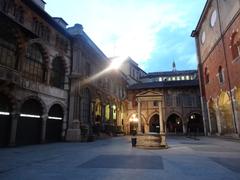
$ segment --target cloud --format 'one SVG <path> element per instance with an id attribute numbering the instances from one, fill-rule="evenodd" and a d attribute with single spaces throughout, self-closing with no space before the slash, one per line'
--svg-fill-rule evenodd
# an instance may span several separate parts
<path id="1" fill-rule="evenodd" d="M 127 55 L 132 57 L 142 68 L 156 68 L 161 69 L 165 68 L 166 60 L 170 60 L 175 59 L 180 62 L 184 59 L 188 59 L 189 63 L 193 62 L 193 55 L 195 51 L 192 40 L 189 36 L 191 31 L 194 27 L 200 15 L 202 8 L 201 8 L 206 0 L 200 0 L 196 1 L 188 0 L 183 1 L 181 0 L 153 0 L 149 1 L 143 0 L 120 0 L 122 1 L 112 0 L 77 0 L 61 1 L 61 3 L 57 0 L 46 0 L 47 4 L 47 11 L 50 11 L 51 16 L 62 16 L 70 25 L 74 25 L 76 23 L 82 23 L 84 30 L 102 51 L 109 57 L 118 55 L 123 56 Z M 154 66 L 148 65 L 155 62 Z"/>

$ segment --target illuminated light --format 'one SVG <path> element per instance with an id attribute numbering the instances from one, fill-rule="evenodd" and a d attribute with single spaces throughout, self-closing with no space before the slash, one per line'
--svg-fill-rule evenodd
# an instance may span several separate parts
<path id="1" fill-rule="evenodd" d="M 130 119 L 130 122 L 134 122 L 135 123 L 139 121 L 140 120 L 136 117 L 136 113 L 135 115 L 134 113 Z"/>
<path id="2" fill-rule="evenodd" d="M 40 115 L 36 115 L 26 114 L 20 114 L 20 117 L 29 117 L 36 118 L 40 118 Z"/>
<path id="3" fill-rule="evenodd" d="M 62 120 L 62 118 L 60 117 L 53 117 L 49 116 L 48 119 L 58 120 Z"/>
<path id="4" fill-rule="evenodd" d="M 87 78 L 82 81 L 78 81 L 73 84 L 73 88 L 71 88 L 72 90 L 78 87 L 78 86 L 82 86 L 96 80 L 102 76 L 108 73 L 109 73 L 109 71 L 113 70 L 117 70 L 121 66 L 123 62 L 127 60 L 127 57 L 117 57 L 113 59 L 112 58 L 112 63 L 107 67 L 103 70 L 93 75 L 88 78 Z"/>
<path id="5" fill-rule="evenodd" d="M 1 112 L 0 110 L 0 115 L 6 115 L 6 116 L 11 114 L 8 112 Z"/>
<path id="6" fill-rule="evenodd" d="M 123 62 L 127 60 L 127 58 L 125 57 L 116 57 L 118 58 L 114 58 L 111 63 L 109 67 L 106 69 L 111 70 L 115 69 L 115 70 L 120 68 Z"/>

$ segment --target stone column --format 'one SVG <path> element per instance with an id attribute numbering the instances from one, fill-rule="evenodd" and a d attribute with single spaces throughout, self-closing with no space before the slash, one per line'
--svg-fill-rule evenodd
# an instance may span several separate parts
<path id="1" fill-rule="evenodd" d="M 140 99 L 137 99 L 138 105 L 138 112 L 137 110 L 138 114 L 137 116 L 138 120 L 138 130 L 137 128 L 138 134 L 140 133 L 141 134 L 142 133 L 141 128 L 141 103 Z"/>
<path id="2" fill-rule="evenodd" d="M 210 117 L 211 119 L 210 113 L 209 102 L 207 103 L 207 107 L 209 122 L 208 120 L 209 124 L 209 129 L 211 135 L 212 133 L 212 125 L 211 121 Z"/>
<path id="3" fill-rule="evenodd" d="M 160 130 L 160 134 L 164 133 L 163 121 L 162 116 L 162 112 L 161 101 L 159 101 L 159 116 Z"/>
<path id="4" fill-rule="evenodd" d="M 67 113 L 65 110 L 64 115 L 62 121 L 63 121 L 62 124 L 62 135 L 61 133 L 62 140 L 65 140 L 66 136 L 67 124 Z"/>
<path id="5" fill-rule="evenodd" d="M 109 119 L 110 124 L 113 124 L 113 110 L 112 103 L 110 103 L 109 106 L 110 110 L 110 114 Z"/>
<path id="6" fill-rule="evenodd" d="M 41 143 L 45 143 L 46 137 L 46 128 L 47 122 L 48 114 L 44 114 L 43 116 L 42 114 L 42 122 L 41 137 Z"/>
<path id="7" fill-rule="evenodd" d="M 102 104 L 101 107 L 101 120 L 102 130 L 105 130 L 105 109 L 106 105 L 104 104 Z"/>
<path id="8" fill-rule="evenodd" d="M 9 146 L 14 146 L 16 145 L 16 141 L 17 125 L 20 115 L 20 113 L 16 111 L 14 112 L 12 112 L 11 115 L 12 115 L 11 118 L 11 130 L 10 139 Z"/>
<path id="9" fill-rule="evenodd" d="M 236 99 L 233 98 L 233 106 L 235 115 L 234 113 L 235 116 L 236 124 L 235 130 L 236 128 L 237 132 L 236 133 L 240 135 L 240 131 L 239 127 L 240 129 L 238 119 L 239 118 L 238 115 L 238 110 L 237 109 L 238 105 Z M 233 123 L 235 127 L 235 123 L 233 121 Z"/>
<path id="10" fill-rule="evenodd" d="M 163 102 L 159 101 L 159 114 L 160 128 L 160 133 L 161 141 L 160 145 L 165 147 L 166 145 L 166 138 L 164 128 L 165 130 L 164 125 L 163 118 L 162 107 L 162 103 Z"/>
<path id="11" fill-rule="evenodd" d="M 71 94 L 70 98 L 69 115 L 69 119 L 67 132 L 66 137 L 66 141 L 80 141 L 81 139 L 80 120 L 79 122 L 80 114 L 80 98 L 77 93 L 78 92 L 73 92 L 75 93 Z"/>
<path id="12" fill-rule="evenodd" d="M 221 118 L 220 111 L 218 105 L 216 105 L 216 117 L 218 129 L 218 133 L 220 136 L 223 132 L 222 123 L 221 122 Z"/>

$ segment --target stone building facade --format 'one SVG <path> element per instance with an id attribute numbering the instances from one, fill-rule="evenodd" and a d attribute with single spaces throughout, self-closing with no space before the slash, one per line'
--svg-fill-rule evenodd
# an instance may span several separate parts
<path id="1" fill-rule="evenodd" d="M 97 46 L 91 40 L 83 30 L 83 28 L 80 24 L 76 24 L 74 27 L 68 28 L 68 32 L 72 35 L 73 39 L 72 46 L 73 51 L 72 71 L 70 76 L 71 82 L 69 113 L 69 118 L 67 135 L 67 139 L 72 141 L 87 140 L 86 138 L 91 138 L 93 134 L 98 136 L 101 131 L 108 134 L 113 134 L 118 131 L 122 131 L 122 120 L 124 116 L 125 103 L 124 100 L 126 97 L 126 83 L 124 74 L 117 70 L 109 69 L 111 62 Z"/>
<path id="2" fill-rule="evenodd" d="M 239 30 L 240 20 L 240 0 L 208 0 L 206 4 L 196 28 L 192 33 L 192 36 L 195 37 L 198 56 L 199 71 L 200 75 L 201 95 L 203 111 L 203 116 L 206 122 L 208 134 L 210 134 L 239 136 L 240 132 L 240 80 L 239 76 L 240 66 L 239 60 L 240 50 L 239 46 L 240 34 Z"/>
<path id="3" fill-rule="evenodd" d="M 131 134 L 134 128 L 134 119 L 138 117 L 138 130 L 142 133 L 148 134 L 149 133 L 157 133 L 161 132 L 161 119 L 162 121 L 162 128 L 164 133 L 171 134 L 186 134 L 190 131 L 195 131 L 199 134 L 204 134 L 204 123 L 202 119 L 199 86 L 197 72 L 196 70 L 182 71 L 177 71 L 174 66 L 173 71 L 149 73 L 145 73 L 142 77 L 139 78 L 139 82 L 133 84 L 128 87 L 128 103 L 125 122 L 124 123 L 124 127 L 126 134 Z"/>
<path id="4" fill-rule="evenodd" d="M 59 26 L 44 10 L 44 2 L 41 7 L 32 1 L 22 0 L 1 0 L 0 3 L 0 146 L 13 145 L 22 145 L 56 141 L 60 141 L 65 135 L 67 116 L 68 92 L 69 88 L 68 83 L 68 75 L 70 71 L 71 52 L 70 49 L 70 36 L 63 27 Z"/>

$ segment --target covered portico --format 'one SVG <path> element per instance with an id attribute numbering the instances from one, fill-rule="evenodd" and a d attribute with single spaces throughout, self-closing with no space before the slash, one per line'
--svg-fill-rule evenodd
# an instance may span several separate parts
<path id="1" fill-rule="evenodd" d="M 152 147 L 167 147 L 165 130 L 163 119 L 163 95 L 161 92 L 149 90 L 140 93 L 136 95 L 137 107 L 138 128 L 137 129 L 137 146 Z M 144 114 L 147 114 L 147 117 L 150 117 L 147 123 L 144 123 L 144 125 L 149 127 L 144 127 L 144 133 L 141 128 L 143 123 L 141 118 L 142 110 L 145 111 L 146 107 L 148 112 L 144 112 Z M 152 113 L 156 115 L 154 117 L 158 117 L 159 123 L 157 122 L 156 124 L 156 118 L 154 120 L 155 123 L 151 124 L 152 118 Z M 150 127 L 151 126 L 156 126 L 153 128 L 159 128 L 159 131 L 151 132 Z M 151 115 L 148 113 L 152 111 Z"/>

